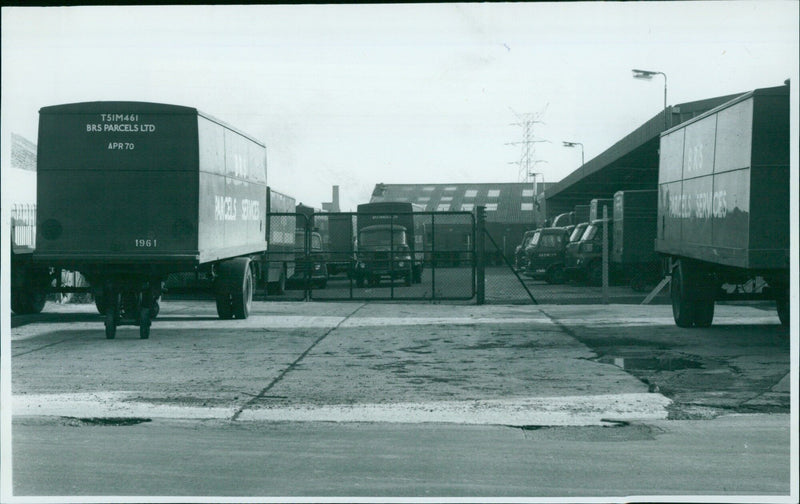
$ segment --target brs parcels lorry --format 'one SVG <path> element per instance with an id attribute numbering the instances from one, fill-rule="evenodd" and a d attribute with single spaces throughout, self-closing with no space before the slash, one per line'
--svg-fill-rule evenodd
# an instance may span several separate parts
<path id="1" fill-rule="evenodd" d="M 789 317 L 790 254 L 789 247 L 789 144 L 789 84 L 783 86 L 759 89 L 746 93 L 706 113 L 663 133 L 660 140 L 659 189 L 655 248 L 666 260 L 671 280 L 671 298 L 675 323 L 682 327 L 706 327 L 712 324 L 715 301 L 726 299 L 774 299 L 781 322 L 788 325 Z"/>
<path id="2" fill-rule="evenodd" d="M 90 284 L 105 319 L 106 338 L 114 338 L 117 325 L 128 323 L 140 326 L 140 338 L 149 338 L 150 321 L 157 312 L 164 279 L 170 273 L 202 270 L 212 275 L 219 318 L 247 318 L 255 284 L 266 273 L 267 225 L 265 218 L 267 209 L 266 150 L 264 144 L 194 108 L 154 103 L 121 101 L 76 103 L 41 108 L 39 122 L 37 196 L 38 205 L 36 247 L 32 260 L 41 267 L 53 270 L 62 268 L 81 272 Z"/>

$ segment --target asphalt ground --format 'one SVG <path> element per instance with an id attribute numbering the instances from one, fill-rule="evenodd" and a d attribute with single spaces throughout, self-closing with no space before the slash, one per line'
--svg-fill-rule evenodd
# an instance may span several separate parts
<path id="1" fill-rule="evenodd" d="M 108 495 L 481 497 L 629 495 L 789 495 L 793 484 L 790 467 L 793 380 L 790 370 L 790 335 L 769 304 L 720 304 L 711 328 L 687 330 L 674 326 L 670 305 L 459 304 L 375 302 L 255 302 L 248 320 L 218 320 L 213 299 L 166 300 L 147 340 L 139 340 L 137 327 L 120 326 L 115 340 L 105 340 L 102 321 L 93 304 L 48 304 L 41 315 L 12 317 L 10 336 L 15 495 Z"/>

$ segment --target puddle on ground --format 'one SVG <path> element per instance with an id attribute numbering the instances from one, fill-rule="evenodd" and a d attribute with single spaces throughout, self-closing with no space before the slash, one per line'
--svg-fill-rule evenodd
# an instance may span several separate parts
<path id="1" fill-rule="evenodd" d="M 153 421 L 149 418 L 129 417 L 94 417 L 90 418 L 80 417 L 61 417 L 71 425 L 111 426 L 126 426 L 135 425 Z"/>
<path id="2" fill-rule="evenodd" d="M 598 362 L 612 364 L 625 370 L 673 371 L 688 369 L 695 369 L 704 367 L 700 361 L 683 358 L 671 357 L 652 357 L 648 358 L 634 357 L 621 357 L 605 356 L 598 359 Z"/>

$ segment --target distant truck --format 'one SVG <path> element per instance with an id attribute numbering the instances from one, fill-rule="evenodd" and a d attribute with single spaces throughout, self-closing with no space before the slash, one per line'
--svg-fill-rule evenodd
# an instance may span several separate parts
<path id="1" fill-rule="evenodd" d="M 351 274 L 354 254 L 354 231 L 353 218 L 351 214 L 330 214 L 327 216 L 328 222 L 328 229 L 327 234 L 322 236 L 325 242 L 327 266 L 329 275 L 337 275 L 343 273 Z"/>
<path id="2" fill-rule="evenodd" d="M 568 278 L 586 281 L 589 285 L 598 286 L 602 284 L 603 258 L 602 252 L 603 238 L 603 207 L 607 209 L 608 244 L 609 256 L 613 248 L 614 216 L 612 199 L 593 199 L 590 203 L 590 220 L 578 242 L 570 240 L 567 246 L 565 254 L 565 272 Z M 609 262 L 609 274 L 617 274 L 616 269 L 612 267 L 613 263 Z"/>
<path id="3" fill-rule="evenodd" d="M 572 226 L 566 227 L 554 227 L 537 229 L 534 233 L 525 250 L 527 257 L 526 275 L 535 279 L 543 279 L 550 284 L 563 284 L 567 279 L 565 271 L 565 252 Z"/>
<path id="4" fill-rule="evenodd" d="M 117 101 L 78 103 L 45 107 L 40 110 L 38 143 L 36 247 L 31 262 L 41 271 L 59 272 L 62 268 L 81 272 L 90 284 L 99 308 L 104 313 L 106 338 L 114 338 L 118 324 L 138 324 L 140 339 L 149 338 L 151 319 L 156 315 L 165 277 L 174 272 L 200 271 L 212 275 L 218 316 L 223 319 L 248 317 L 255 284 L 266 279 L 267 225 L 266 149 L 262 143 L 194 108 L 154 103 Z M 29 285 L 29 292 L 44 288 L 37 283 Z"/>
<path id="5" fill-rule="evenodd" d="M 595 198 L 590 201 L 588 221 L 591 222 L 603 218 L 603 207 L 607 207 L 608 218 L 611 220 L 614 208 L 614 198 Z"/>
<path id="6" fill-rule="evenodd" d="M 671 279 L 670 291 L 675 324 L 681 327 L 706 327 L 712 324 L 716 300 L 729 299 L 775 299 L 780 322 L 789 324 L 790 249 L 789 173 L 790 143 L 789 84 L 784 86 L 756 89 L 663 133 L 660 140 L 659 193 L 655 250 L 665 258 Z"/>
<path id="7" fill-rule="evenodd" d="M 618 191 L 614 196 L 613 225 L 613 246 L 611 250 L 611 261 L 630 283 L 631 288 L 638 292 L 644 291 L 648 285 L 655 286 L 661 278 L 661 265 L 654 247 L 655 243 L 658 190 L 631 190 L 629 191 Z"/>
<path id="8" fill-rule="evenodd" d="M 268 217 L 266 225 L 267 229 L 267 249 L 264 279 L 269 293 L 280 295 L 285 291 L 287 280 L 294 275 L 295 265 L 295 240 L 294 236 L 296 224 L 295 217 L 291 214 L 295 212 L 295 198 L 268 187 L 267 202 L 267 209 Z"/>
<path id="9" fill-rule="evenodd" d="M 415 221 L 413 204 L 406 202 L 375 202 L 357 205 L 357 249 L 354 273 L 357 285 L 361 287 L 366 283 L 377 285 L 383 276 L 393 279 L 403 279 L 405 286 L 420 282 L 423 268 L 424 250 L 423 242 L 424 232 L 421 221 Z"/>

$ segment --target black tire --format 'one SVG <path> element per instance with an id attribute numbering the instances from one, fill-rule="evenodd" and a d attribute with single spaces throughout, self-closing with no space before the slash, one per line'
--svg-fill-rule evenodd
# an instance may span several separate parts
<path id="1" fill-rule="evenodd" d="M 694 306 L 695 311 L 694 316 L 694 327 L 710 327 L 712 324 L 714 315 L 715 303 L 714 299 L 702 299 L 695 301 Z"/>
<path id="2" fill-rule="evenodd" d="M 274 288 L 274 295 L 282 295 L 285 293 L 287 281 L 287 271 L 286 266 L 282 266 L 278 281 Z"/>
<path id="3" fill-rule="evenodd" d="M 105 322 L 104 320 L 105 328 L 105 333 L 106 339 L 114 339 L 116 334 L 116 323 L 115 316 L 112 310 L 107 310 L 105 314 Z"/>
<path id="4" fill-rule="evenodd" d="M 779 318 L 782 325 L 788 327 L 790 323 L 790 314 L 789 297 L 787 296 L 776 299 L 776 303 L 777 313 Z"/>
<path id="5" fill-rule="evenodd" d="M 152 320 L 156 319 L 160 311 L 160 303 L 156 300 L 155 300 L 152 305 L 150 309 L 150 319 Z"/>
<path id="6" fill-rule="evenodd" d="M 670 290 L 672 305 L 673 317 L 675 322 L 678 327 L 689 328 L 693 326 L 695 322 L 695 307 L 693 301 L 690 297 L 688 291 L 692 288 L 691 279 L 687 277 L 690 268 L 682 261 L 678 261 L 676 267 L 672 270 Z"/>
<path id="7" fill-rule="evenodd" d="M 357 287 L 362 288 L 363 288 L 365 283 L 365 279 L 363 275 L 358 274 L 357 276 L 356 274 L 356 283 Z"/>
<path id="8" fill-rule="evenodd" d="M 218 317 L 223 320 L 228 320 L 233 318 L 233 312 L 231 296 L 227 288 L 217 287 L 215 294 L 216 305 Z"/>
<path id="9" fill-rule="evenodd" d="M 105 303 L 105 299 L 100 295 L 96 293 L 93 294 L 95 305 L 97 310 L 100 315 L 105 315 L 106 310 Z"/>
<path id="10" fill-rule="evenodd" d="M 13 312 L 20 315 L 27 314 L 37 314 L 42 311 L 46 303 L 46 293 L 43 291 L 30 290 L 27 289 L 13 292 L 11 296 L 11 308 Z"/>
<path id="11" fill-rule="evenodd" d="M 408 273 L 404 275 L 403 280 L 404 286 L 411 286 L 412 284 L 412 278 L 413 274 L 410 270 Z"/>
<path id="12" fill-rule="evenodd" d="M 147 308 L 143 308 L 140 310 L 139 323 L 139 327 L 140 339 L 149 339 L 150 334 L 151 320 L 151 310 Z"/>
<path id="13" fill-rule="evenodd" d="M 244 319 L 248 318 L 252 303 L 253 291 L 253 278 L 249 258 L 236 258 L 231 260 L 231 283 L 232 281 L 231 295 L 233 314 L 234 318 L 239 319 Z"/>
<path id="14" fill-rule="evenodd" d="M 564 284 L 566 281 L 566 273 L 561 265 L 555 265 L 550 268 L 547 272 L 545 279 L 547 283 L 557 285 Z"/>
<path id="15" fill-rule="evenodd" d="M 593 286 L 602 286 L 602 264 L 600 261 L 596 261 L 591 263 L 586 273 L 586 281 L 588 285 Z"/>

